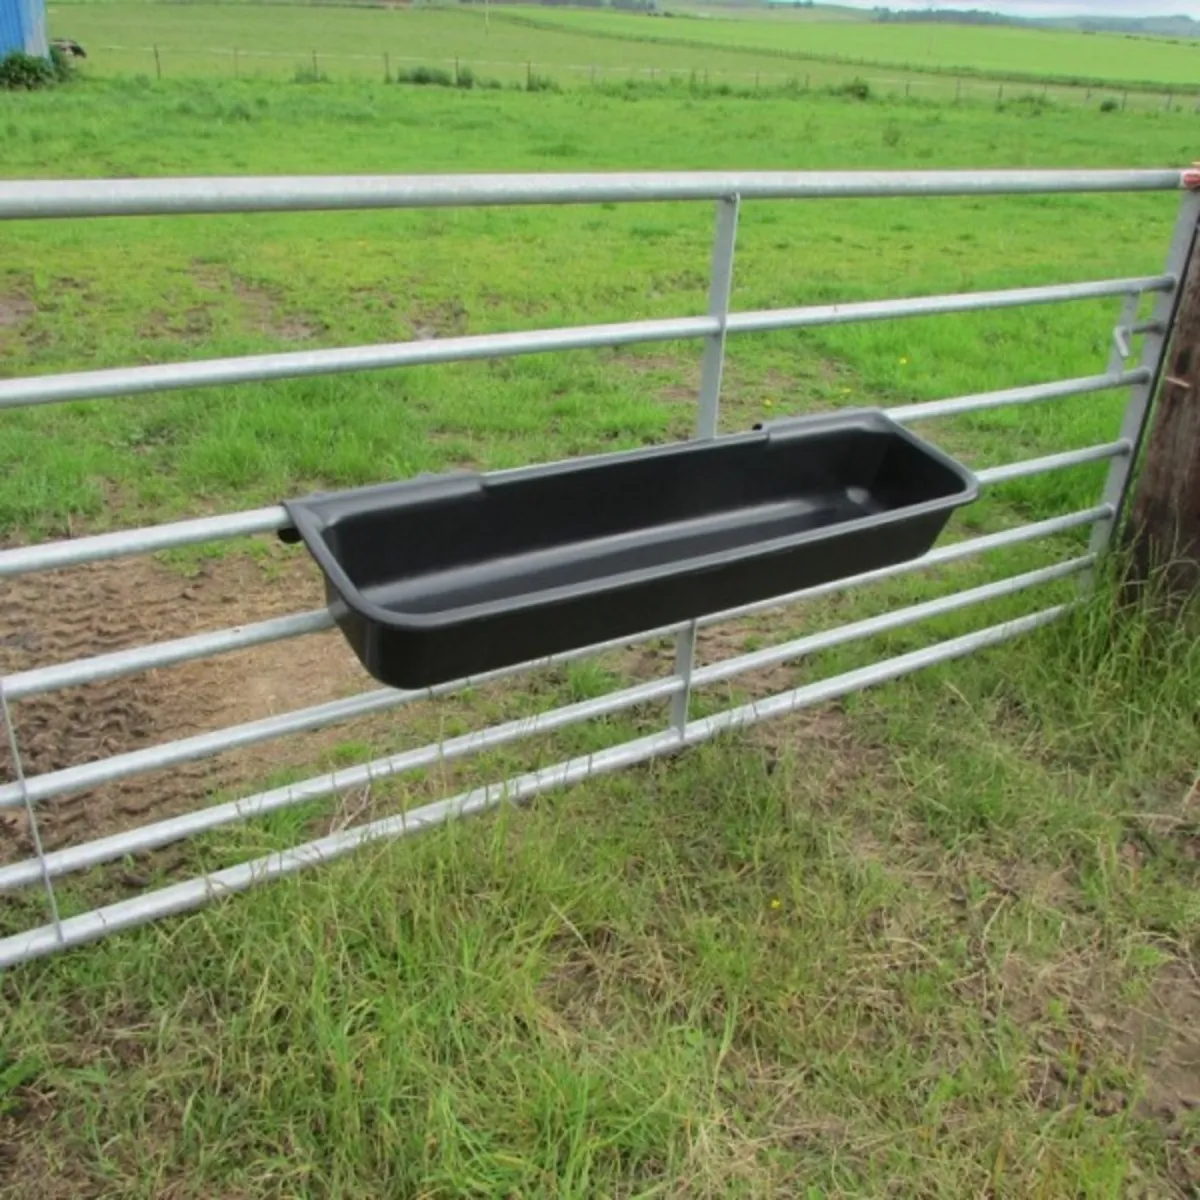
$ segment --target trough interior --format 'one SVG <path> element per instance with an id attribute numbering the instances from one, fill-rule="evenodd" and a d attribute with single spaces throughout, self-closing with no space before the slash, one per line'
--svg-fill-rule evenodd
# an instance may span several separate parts
<path id="1" fill-rule="evenodd" d="M 734 555 L 759 545 L 937 499 L 961 488 L 956 475 L 899 434 L 867 425 L 838 428 L 806 438 L 772 438 L 765 434 L 673 447 L 664 452 L 570 463 L 489 477 L 445 495 L 427 495 L 415 487 L 400 504 L 397 496 L 340 512 L 323 531 L 324 541 L 365 599 L 395 613 L 447 613 L 563 589 L 592 589 L 633 572 L 664 570 L 709 555 Z"/>

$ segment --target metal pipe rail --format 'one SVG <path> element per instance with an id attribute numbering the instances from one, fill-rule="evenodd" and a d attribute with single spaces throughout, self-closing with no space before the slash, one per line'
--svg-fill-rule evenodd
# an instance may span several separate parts
<path id="1" fill-rule="evenodd" d="M 288 517 L 282 505 L 260 509 L 10 549 L 0 551 L 0 577 L 66 568 L 123 556 L 147 553 L 262 533 L 276 532 L 287 527 Z M 1120 389 L 1147 382 L 1150 374 L 1144 367 L 1138 369 L 895 407 L 884 410 L 895 420 L 905 423 L 996 408 L 1012 404 L 1023 404 Z"/>
<path id="2" fill-rule="evenodd" d="M 994 485 L 1077 466 L 1128 456 L 1133 448 L 1129 440 L 1119 439 L 1117 441 L 1016 462 L 979 470 L 975 474 L 981 485 Z"/>
<path id="3" fill-rule="evenodd" d="M 934 645 L 687 724 L 682 731 L 673 728 L 508 780 L 336 833 L 296 847 L 108 905 L 0 940 L 0 969 L 158 919 L 195 910 L 215 900 L 341 857 L 371 842 L 414 835 L 456 818 L 481 814 L 507 801 L 519 805 L 551 789 L 569 786 L 705 742 L 724 732 L 740 729 L 899 678 L 929 666 L 953 660 L 1039 629 L 1069 612 L 1071 605 L 1064 604 Z"/>
<path id="4" fill-rule="evenodd" d="M 582 204 L 712 200 L 738 195 L 743 199 L 813 199 L 1151 192 L 1177 190 L 1186 186 L 1183 169 L 1157 170 L 989 170 L 885 172 L 654 172 L 591 174 L 506 174 L 484 175 L 234 177 L 6 182 L 0 185 L 0 219 L 26 219 L 236 213 Z"/>
<path id="5" fill-rule="evenodd" d="M 475 335 L 425 341 L 294 352 L 28 377 L 0 382 L 0 409 L 175 390 L 395 368 L 709 337 L 723 328 L 717 317 L 699 316 L 569 328 Z M 1162 275 L 1023 289 L 805 307 L 729 314 L 723 327 L 727 333 L 758 332 L 830 326 L 898 318 L 981 311 L 1171 291 L 1177 282 L 1173 276 Z"/>
<path id="6" fill-rule="evenodd" d="M 678 676 L 645 684 L 387 757 L 245 798 L 139 827 L 133 830 L 4 867 L 0 867 L 0 890 L 39 882 L 44 871 L 55 877 L 269 813 L 382 781 L 405 771 L 420 769 L 492 749 L 525 738 L 678 695 L 685 686 Z M 893 631 L 1079 574 L 1095 564 L 1095 555 L 1084 556 L 872 617 L 695 669 L 691 677 L 691 688 L 707 686 L 843 645 Z"/>
<path id="7" fill-rule="evenodd" d="M 0 678 L 0 687 L 10 701 L 101 681 L 327 630 L 335 625 L 327 609 L 322 609 L 192 636 L 35 669 Z M 975 473 L 981 484 L 988 485 L 1108 459 L 1130 453 L 1130 443 L 1119 441 L 981 470 Z M 286 522 L 286 512 L 279 510 Z"/>
<path id="8" fill-rule="evenodd" d="M 680 633 L 689 627 L 688 621 L 554 656 L 540 662 L 525 663 L 419 691 L 403 691 L 386 688 L 170 742 L 35 776 L 0 786 L 0 811 L 90 789 L 137 775 L 171 767 L 288 736 L 387 711 L 421 700 L 434 698 L 528 672 L 539 665 L 559 665 L 613 649 Z M 1004 543 L 997 534 L 935 549 L 923 558 L 826 584 L 790 595 L 702 617 L 696 624 L 703 627 L 800 600 L 811 599 L 919 570 L 923 567 L 955 561 L 984 550 L 1045 536 L 1046 528 L 1057 533 L 1107 516 L 1107 509 L 1101 508 L 1012 530 Z M 4 696 L 12 699 L 11 680 L 4 680 Z"/>
<path id="9" fill-rule="evenodd" d="M 333 625 L 327 610 L 310 611 L 12 673 L 0 680 L 0 698 L 17 767 L 16 782 L 0 785 L 0 809 L 25 808 L 37 854 L 0 867 L 0 891 L 43 883 L 52 923 L 0 940 L 0 968 L 201 904 L 343 854 L 374 840 L 397 837 L 685 748 L 719 734 L 958 658 L 1045 625 L 1074 607 L 1063 603 L 698 720 L 688 719 L 689 694 L 764 669 L 1091 573 L 1118 518 L 1173 324 L 1180 281 L 1200 222 L 1200 196 L 1186 189 L 1170 250 L 1160 274 L 957 294 L 730 313 L 729 296 L 740 204 L 760 200 L 1178 191 L 1191 181 L 1181 170 L 1154 171 L 758 172 L 0 182 L 0 220 L 157 215 L 715 200 L 717 212 L 708 313 L 703 315 L 64 373 L 0 381 L 0 409 L 192 388 L 668 340 L 699 339 L 705 343 L 698 436 L 715 432 L 726 336 L 1116 298 L 1123 304 L 1108 365 L 1098 374 L 893 407 L 889 415 L 905 423 L 1115 390 L 1130 390 L 1130 404 L 1116 440 L 984 468 L 977 475 L 986 486 L 1105 461 L 1111 465 L 1103 496 L 1094 507 L 938 546 L 922 559 L 424 690 L 382 689 L 29 777 L 24 776 L 8 705 L 43 694 L 325 631 Z M 45 853 L 37 836 L 38 805 L 56 797 L 488 683 L 640 642 L 677 637 L 675 672 L 600 696 Z M 52 881 L 62 876 L 420 769 L 618 713 L 667 703 L 671 708 L 667 730 L 325 837 L 263 858 L 60 920 Z M 693 662 L 697 629 L 1086 528 L 1094 531 L 1087 553 L 699 667 Z M 271 507 L 0 551 L 0 577 L 52 570 L 224 539 L 278 532 L 288 521 L 283 507 Z M 1143 337 L 1140 360 L 1131 364 L 1130 339 Z M 1142 320 L 1138 304 L 1149 295 L 1155 311 Z"/>

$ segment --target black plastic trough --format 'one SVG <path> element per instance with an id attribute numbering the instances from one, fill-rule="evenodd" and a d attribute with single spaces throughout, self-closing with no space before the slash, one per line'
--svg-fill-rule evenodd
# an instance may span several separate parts
<path id="1" fill-rule="evenodd" d="M 875 410 L 775 422 L 751 433 L 483 475 L 457 473 L 293 500 L 285 505 L 294 525 L 281 536 L 303 540 L 324 573 L 331 612 L 367 671 L 384 684 L 415 689 L 628 635 L 919 557 L 931 547 L 955 508 L 974 500 L 978 486 L 971 473 Z"/>

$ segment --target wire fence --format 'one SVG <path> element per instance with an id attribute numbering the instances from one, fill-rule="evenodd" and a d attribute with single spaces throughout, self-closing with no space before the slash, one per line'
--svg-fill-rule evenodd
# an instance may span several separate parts
<path id="1" fill-rule="evenodd" d="M 837 90 L 865 84 L 862 94 L 918 99 L 1005 103 L 1023 101 L 1100 107 L 1109 111 L 1172 111 L 1200 113 L 1200 94 L 1174 88 L 1158 92 L 1078 85 L 1023 83 L 946 75 L 920 77 L 866 73 L 860 68 L 820 63 L 815 70 L 733 70 L 697 65 L 693 67 L 550 62 L 526 59 L 415 56 L 384 50 L 371 53 L 335 52 L 314 48 L 274 49 L 209 46 L 182 46 L 159 43 L 139 45 L 109 44 L 95 47 L 92 55 L 117 55 L 119 61 L 98 62 L 99 69 L 152 74 L 159 79 L 174 77 L 288 78 L 300 81 L 370 78 L 385 81 L 441 82 L 469 87 L 488 82 L 521 87 L 548 82 L 564 87 L 588 87 L 625 82 L 755 92 Z"/>

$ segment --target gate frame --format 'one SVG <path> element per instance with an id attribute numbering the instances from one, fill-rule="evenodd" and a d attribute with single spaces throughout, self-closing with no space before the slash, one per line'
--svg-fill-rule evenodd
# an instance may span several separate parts
<path id="1" fill-rule="evenodd" d="M 48 924 L 0 939 L 0 969 L 176 913 L 337 857 L 373 840 L 399 837 L 699 744 L 715 736 L 973 653 L 1048 624 L 1077 606 L 1064 603 L 700 719 L 689 716 L 693 689 L 1066 578 L 1080 575 L 1085 587 L 1121 516 L 1170 341 L 1184 273 L 1200 224 L 1196 173 L 1165 171 L 798 172 L 711 172 L 670 174 L 306 177 L 0 183 L 0 220 L 222 213 L 715 200 L 716 212 L 707 314 L 699 316 L 66 373 L 0 380 L 0 409 L 165 390 L 688 338 L 704 341 L 696 437 L 716 436 L 727 335 L 1123 297 L 1111 357 L 1103 374 L 894 407 L 888 415 L 902 423 L 1111 390 L 1130 390 L 1120 435 L 1115 441 L 979 470 L 983 486 L 1103 460 L 1111 463 L 1100 502 L 1080 511 L 937 547 L 921 559 L 624 638 L 419 691 L 380 690 L 27 777 L 10 706 L 29 697 L 330 629 L 333 619 L 322 609 L 13 673 L 0 678 L 0 709 L 13 758 L 15 779 L 0 786 L 0 808 L 25 810 L 36 855 L 0 867 L 0 893 L 41 883 L 47 896 Z M 1150 192 L 1184 190 L 1164 272 L 1159 275 L 996 291 L 743 312 L 729 311 L 739 213 L 744 200 Z M 677 648 L 673 675 L 510 722 L 54 851 L 43 850 L 36 807 L 46 799 L 513 676 L 534 669 L 673 634 Z M 666 729 L 627 742 L 65 918 L 59 916 L 54 879 L 253 817 L 655 701 L 671 701 Z M 1085 555 L 698 668 L 694 663 L 697 631 L 709 625 L 1089 526 L 1093 537 Z M 280 530 L 288 520 L 279 506 L 0 550 L 0 578 Z M 1137 319 L 1145 295 L 1157 297 L 1151 318 Z M 1137 366 L 1128 367 L 1133 337 L 1144 339 Z"/>

